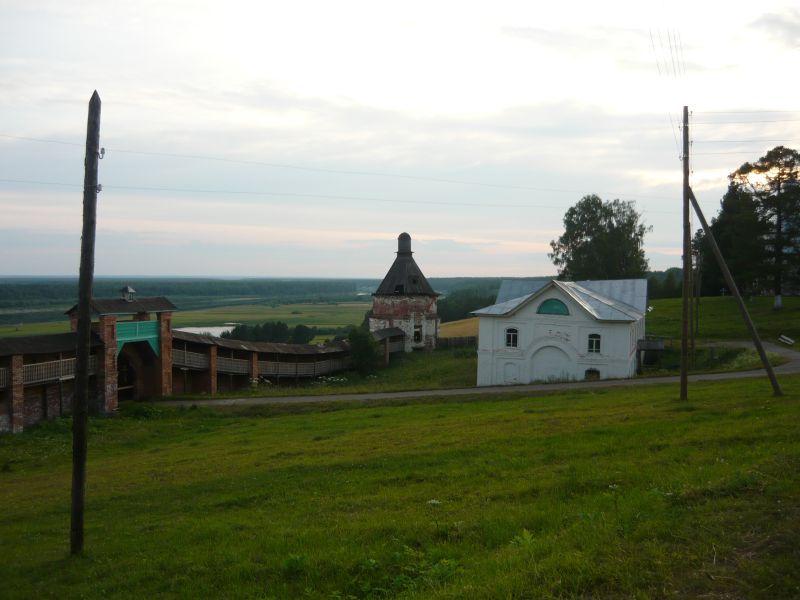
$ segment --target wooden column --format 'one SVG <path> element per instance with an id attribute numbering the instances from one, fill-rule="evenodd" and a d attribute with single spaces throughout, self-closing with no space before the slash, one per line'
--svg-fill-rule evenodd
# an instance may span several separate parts
<path id="1" fill-rule="evenodd" d="M 118 404 L 117 342 L 116 333 L 117 319 L 116 315 L 100 315 L 98 326 L 98 334 L 103 343 L 103 347 L 97 354 L 97 372 L 96 376 L 97 388 L 97 409 L 91 411 L 109 414 L 117 410 Z"/>
<path id="2" fill-rule="evenodd" d="M 250 370 L 249 372 L 251 381 L 255 379 L 257 380 L 259 375 L 258 370 L 258 352 L 253 351 L 250 355 Z"/>
<path id="3" fill-rule="evenodd" d="M 213 395 L 217 393 L 217 364 L 218 348 L 214 344 L 209 347 L 209 367 L 207 383 L 207 387 L 208 393 Z"/>
<path id="4" fill-rule="evenodd" d="M 158 314 L 159 332 L 159 347 L 160 351 L 159 362 L 159 394 L 162 396 L 171 395 L 173 391 L 172 362 L 172 353 L 173 347 L 172 343 L 171 312 L 163 312 Z"/>
<path id="5" fill-rule="evenodd" d="M 18 434 L 24 430 L 24 380 L 23 359 L 23 355 L 12 355 L 10 363 L 10 405 L 11 431 Z"/>

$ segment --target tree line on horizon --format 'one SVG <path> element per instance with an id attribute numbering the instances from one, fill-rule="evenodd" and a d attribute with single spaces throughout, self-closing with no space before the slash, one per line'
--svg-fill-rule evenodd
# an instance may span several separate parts
<path id="1" fill-rule="evenodd" d="M 795 150 L 778 145 L 753 163 L 747 162 L 730 174 L 728 190 L 721 200 L 719 213 L 711 219 L 710 228 L 740 292 L 752 295 L 772 293 L 775 297 L 775 307 L 780 309 L 782 293 L 800 291 L 800 154 Z M 559 278 L 569 280 L 643 278 L 649 273 L 643 245 L 644 236 L 652 229 L 643 223 L 632 202 L 616 200 L 604 201 L 596 195 L 587 195 L 567 210 L 563 220 L 565 233 L 550 242 L 552 251 L 548 255 L 558 270 Z M 694 279 L 702 296 L 730 293 L 702 228 L 695 234 L 692 247 Z M 661 278 L 652 273 L 648 278 L 649 297 L 653 298 L 681 296 L 682 290 L 682 269 L 668 269 Z"/>

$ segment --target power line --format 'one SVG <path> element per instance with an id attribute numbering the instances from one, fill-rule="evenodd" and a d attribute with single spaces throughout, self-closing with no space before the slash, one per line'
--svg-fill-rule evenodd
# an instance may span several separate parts
<path id="1" fill-rule="evenodd" d="M 11 139 L 15 139 L 29 141 L 44 143 L 48 143 L 81 147 L 85 145 L 83 144 L 63 141 L 30 137 L 5 134 L 0 133 L 0 137 Z"/>
<path id="2" fill-rule="evenodd" d="M 366 176 L 385 177 L 441 183 L 502 189 L 539 192 L 581 194 L 586 192 L 584 190 L 536 187 L 473 181 L 456 180 L 452 179 L 381 172 L 342 170 L 283 163 L 275 163 L 244 159 L 237 159 L 204 155 L 199 155 L 123 149 L 106 148 L 106 157 L 114 152 L 128 154 L 162 157 L 179 158 L 191 160 L 203 160 L 236 164 L 244 164 L 305 171 L 357 176 Z M 0 134 L 1 137 L 46 143 L 53 143 L 79 146 L 83 144 L 4 134 Z M 595 192 L 609 196 L 616 196 L 622 198 L 635 196 L 631 194 L 615 192 Z M 657 199 L 669 199 L 662 196 L 639 195 L 635 197 Z"/>
<path id="3" fill-rule="evenodd" d="M 310 198 L 333 200 L 343 200 L 390 203 L 453 206 L 460 207 L 503 208 L 545 208 L 562 210 L 564 206 L 539 204 L 523 204 L 450 202 L 431 200 L 408 200 L 358 196 L 266 191 L 185 188 L 150 186 L 135 186 L 104 184 L 103 190 L 154 191 L 202 194 L 235 195 Z M 55 186 L 76 187 L 83 187 L 79 184 L 36 180 L 6 179 L 0 178 L 0 182 Z M 643 212 L 671 214 L 675 211 L 660 211 L 642 207 Z"/>
<path id="4" fill-rule="evenodd" d="M 751 155 L 754 153 L 751 151 L 728 151 L 724 152 L 693 152 L 692 155 Z"/>
<path id="5" fill-rule="evenodd" d="M 744 110 L 740 111 L 693 111 L 694 113 L 699 114 L 751 114 L 774 113 L 778 113 L 787 114 L 796 113 L 800 112 L 800 111 L 796 110 Z"/>
<path id="6" fill-rule="evenodd" d="M 767 142 L 771 143 L 782 142 L 788 142 L 799 141 L 792 139 L 769 139 L 764 138 L 760 139 L 731 140 L 695 140 L 694 143 L 702 144 L 709 143 L 756 143 Z"/>
<path id="7" fill-rule="evenodd" d="M 686 74 L 686 66 L 684 54 L 682 41 L 679 30 L 676 30 L 679 51 L 679 55 L 684 78 L 685 78 Z"/>
<path id="8" fill-rule="evenodd" d="M 742 121 L 716 121 L 706 122 L 693 122 L 693 125 L 714 125 L 737 124 L 749 124 L 772 123 L 797 122 L 800 122 L 800 119 L 782 119 L 778 120 L 764 120 Z"/>
<path id="9" fill-rule="evenodd" d="M 653 51 L 654 58 L 656 62 L 657 69 L 659 77 L 662 77 L 661 69 L 660 64 L 656 50 L 653 36 L 652 29 L 649 29 L 649 33 L 651 42 L 651 46 Z"/>

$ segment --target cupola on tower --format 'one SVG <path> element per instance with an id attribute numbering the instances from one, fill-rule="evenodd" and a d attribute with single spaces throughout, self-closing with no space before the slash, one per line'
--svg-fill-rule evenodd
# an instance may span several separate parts
<path id="1" fill-rule="evenodd" d="M 409 352 L 414 349 L 433 349 L 436 345 L 440 320 L 437 313 L 437 294 L 432 288 L 413 258 L 411 248 L 411 236 L 407 233 L 401 233 L 398 239 L 398 251 L 394 262 L 373 296 L 373 305 L 369 318 L 370 332 L 390 328 L 400 328 L 405 334 L 405 351 Z"/>

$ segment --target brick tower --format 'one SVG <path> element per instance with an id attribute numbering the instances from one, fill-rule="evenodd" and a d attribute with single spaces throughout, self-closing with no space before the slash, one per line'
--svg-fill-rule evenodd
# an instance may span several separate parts
<path id="1" fill-rule="evenodd" d="M 404 351 L 409 352 L 415 349 L 433 349 L 436 345 L 440 320 L 437 313 L 437 294 L 430 285 L 412 256 L 410 234 L 402 233 L 398 238 L 398 249 L 396 258 L 387 274 L 373 295 L 373 306 L 369 316 L 369 327 L 371 332 L 389 328 L 400 328 L 405 334 Z"/>

